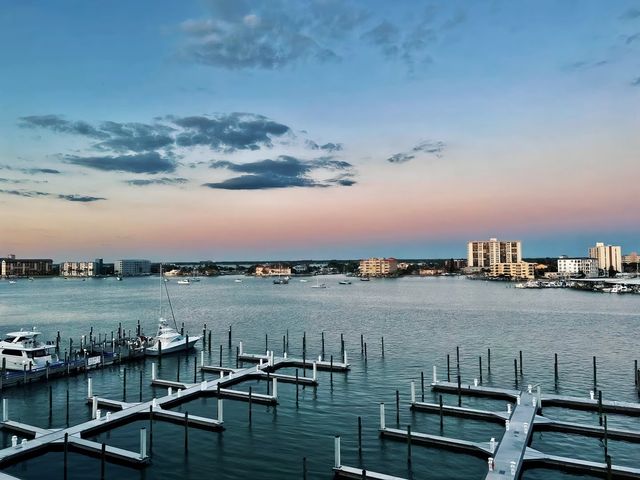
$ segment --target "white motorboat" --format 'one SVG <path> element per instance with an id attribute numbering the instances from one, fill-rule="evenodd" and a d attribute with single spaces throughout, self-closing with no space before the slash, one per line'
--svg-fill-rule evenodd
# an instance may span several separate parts
<path id="1" fill-rule="evenodd" d="M 161 354 L 167 354 L 187 350 L 191 348 L 200 340 L 201 336 L 185 336 L 179 333 L 168 291 L 167 285 L 162 274 L 162 265 L 160 268 L 160 286 L 161 290 L 160 303 L 160 315 L 158 329 L 156 336 L 151 339 L 149 345 L 146 349 L 146 354 L 152 356 L 157 356 Z M 173 322 L 174 327 L 171 327 L 166 319 L 162 315 L 162 302 L 164 295 L 165 291 Z"/>
<path id="2" fill-rule="evenodd" d="M 23 371 L 24 368 L 29 369 L 45 368 L 47 363 L 51 366 L 59 361 L 57 356 L 49 351 L 55 349 L 55 345 L 51 345 L 38 341 L 36 337 L 42 333 L 34 330 L 26 331 L 20 331 L 7 333 L 2 341 L 0 341 L 0 364 L 3 364 L 7 370 L 16 370 Z"/>
<path id="3" fill-rule="evenodd" d="M 340 285 L 351 285 L 352 282 L 349 280 L 342 280 L 338 282 Z"/>
<path id="4" fill-rule="evenodd" d="M 279 277 L 273 280 L 273 283 L 279 285 L 284 285 L 289 283 L 289 276 L 285 276 L 283 277 Z"/>
<path id="5" fill-rule="evenodd" d="M 302 283 L 306 283 L 309 281 L 305 279 L 303 279 L 298 280 Z"/>
<path id="6" fill-rule="evenodd" d="M 242 279 L 234 279 L 234 282 L 237 283 L 242 283 Z"/>
<path id="7" fill-rule="evenodd" d="M 191 283 L 192 282 L 188 279 L 182 279 L 177 281 L 177 284 L 184 285 L 190 285 Z"/>

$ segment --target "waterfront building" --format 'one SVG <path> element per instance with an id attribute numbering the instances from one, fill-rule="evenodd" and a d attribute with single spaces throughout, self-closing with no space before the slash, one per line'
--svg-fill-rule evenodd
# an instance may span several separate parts
<path id="1" fill-rule="evenodd" d="M 255 276 L 272 276 L 287 275 L 291 275 L 291 267 L 287 265 L 256 265 Z"/>
<path id="2" fill-rule="evenodd" d="M 625 264 L 633 265 L 638 264 L 640 263 L 640 255 L 636 252 L 631 252 L 631 253 L 622 257 L 622 263 Z"/>
<path id="3" fill-rule="evenodd" d="M 611 268 L 618 272 L 622 272 L 622 265 L 621 246 L 606 245 L 598 241 L 594 247 L 589 248 L 589 257 L 592 258 L 597 259 L 599 269 L 603 270 L 606 275 Z"/>
<path id="4" fill-rule="evenodd" d="M 527 262 L 521 262 L 499 263 L 495 263 L 491 265 L 489 277 L 499 277 L 508 278 L 516 280 L 521 279 L 535 279 L 535 270 L 536 264 Z"/>
<path id="5" fill-rule="evenodd" d="M 569 277 L 583 274 L 583 275 L 588 278 L 599 277 L 599 272 L 598 261 L 594 258 L 584 257 L 570 258 L 562 255 L 558 260 L 557 264 L 557 268 L 559 276 L 564 276 Z"/>
<path id="6" fill-rule="evenodd" d="M 506 264 L 515 263 L 520 263 L 522 259 L 521 241 L 500 241 L 495 238 L 492 238 L 487 241 L 472 241 L 468 242 L 468 248 L 467 267 L 472 269 L 475 268 L 489 268 L 496 264 L 502 263 Z"/>
<path id="7" fill-rule="evenodd" d="M 122 260 L 116 260 L 114 266 L 114 274 L 122 276 L 130 276 L 149 275 L 151 271 L 151 263 L 149 260 L 131 259 L 124 259 Z"/>
<path id="8" fill-rule="evenodd" d="M 0 259 L 0 277 L 22 277 L 41 276 L 52 275 L 53 271 L 53 263 L 52 259 L 17 259 L 12 253 L 6 257 Z"/>
<path id="9" fill-rule="evenodd" d="M 365 276 L 385 276 L 395 274 L 398 269 L 398 261 L 394 258 L 370 258 L 366 259 L 360 260 L 360 275 Z"/>
<path id="10" fill-rule="evenodd" d="M 60 264 L 60 276 L 67 277 L 93 277 L 101 274 L 101 261 L 100 263 L 97 258 L 95 261 L 66 261 Z"/>

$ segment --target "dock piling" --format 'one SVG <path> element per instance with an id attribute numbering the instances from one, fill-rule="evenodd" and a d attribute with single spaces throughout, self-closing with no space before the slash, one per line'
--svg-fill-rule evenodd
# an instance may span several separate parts
<path id="1" fill-rule="evenodd" d="M 358 450 L 360 456 L 362 452 L 362 421 L 361 416 L 358 416 Z"/>
<path id="2" fill-rule="evenodd" d="M 223 347 L 221 343 L 219 350 L 219 366 L 222 367 L 222 355 Z"/>
<path id="3" fill-rule="evenodd" d="M 67 480 L 68 476 L 68 433 L 65 432 L 64 437 L 64 458 L 63 462 L 64 474 L 64 479 Z"/>
<path id="4" fill-rule="evenodd" d="M 333 375 L 333 355 L 331 355 L 330 358 L 330 382 L 332 385 Z"/>
<path id="5" fill-rule="evenodd" d="M 411 463 L 411 425 L 407 425 L 407 460 L 410 465 Z"/>
<path id="6" fill-rule="evenodd" d="M 597 360 L 596 356 L 593 356 L 593 381 L 594 389 L 597 385 Z"/>
<path id="7" fill-rule="evenodd" d="M 482 358 L 483 357 L 479 356 L 479 381 L 481 385 L 483 382 L 483 375 L 482 362 Z"/>
<path id="8" fill-rule="evenodd" d="M 185 453 L 188 452 L 188 411 L 185 411 L 184 418 L 184 447 Z"/>
<path id="9" fill-rule="evenodd" d="M 2 420 L 3 422 L 7 422 L 8 420 L 8 400 L 7 398 L 3 398 L 2 401 Z"/>
<path id="10" fill-rule="evenodd" d="M 248 402 L 249 426 L 252 422 L 252 388 L 250 385 L 249 389 Z"/>
<path id="11" fill-rule="evenodd" d="M 425 393 L 424 384 L 424 373 L 425 372 L 421 371 L 421 401 L 424 402 L 424 391 Z"/>
<path id="12" fill-rule="evenodd" d="M 140 404 L 142 402 L 143 392 L 143 372 L 144 371 L 140 370 L 139 375 L 139 400 Z"/>
<path id="13" fill-rule="evenodd" d="M 443 411 L 443 396 L 441 395 L 439 395 L 439 408 L 440 426 L 440 430 L 442 433 L 443 429 L 443 416 L 444 418 Z"/>
<path id="14" fill-rule="evenodd" d="M 364 346 L 364 359 L 366 363 L 367 360 L 367 345 L 365 341 Z"/>
<path id="15" fill-rule="evenodd" d="M 341 453 L 340 436 L 336 435 L 334 439 L 334 467 L 337 469 L 341 467 Z"/>
<path id="16" fill-rule="evenodd" d="M 363 334 L 360 335 L 361 349 L 361 355 L 365 354 L 364 353 L 364 339 Z"/>
<path id="17" fill-rule="evenodd" d="M 219 393 L 218 392 L 217 406 L 217 419 L 219 422 L 223 422 L 223 399 L 221 398 Z M 219 383 L 218 385 L 218 390 L 219 392 Z"/>
<path id="18" fill-rule="evenodd" d="M 324 361 L 325 359 L 325 340 L 324 331 L 322 331 L 321 334 L 321 360 Z"/>
<path id="19" fill-rule="evenodd" d="M 307 461 L 306 457 L 303 457 L 303 474 L 302 476 L 303 480 L 306 480 L 307 478 Z"/>
<path id="20" fill-rule="evenodd" d="M 93 397 L 92 386 L 92 378 L 90 375 L 87 380 L 87 398 L 91 398 Z"/>
<path id="21" fill-rule="evenodd" d="M 447 354 L 447 382 L 450 382 L 450 356 L 451 355 Z"/>
<path id="22" fill-rule="evenodd" d="M 462 405 L 461 397 L 462 399 L 461 392 L 461 377 L 459 373 L 458 372 L 457 379 L 457 384 L 458 402 L 458 406 L 461 407 Z"/>
<path id="23" fill-rule="evenodd" d="M 153 439 L 153 405 L 150 405 L 149 408 L 149 449 L 150 455 L 152 451 Z M 155 399 L 154 397 L 154 401 L 155 403 Z"/>
<path id="24" fill-rule="evenodd" d="M 488 357 L 487 355 L 487 371 L 489 375 L 491 372 L 491 350 L 489 347 L 487 350 Z"/>
<path id="25" fill-rule="evenodd" d="M 554 353 L 554 381 L 556 390 L 557 390 L 558 384 L 558 357 L 557 353 Z"/>
<path id="26" fill-rule="evenodd" d="M 517 359 L 514 359 L 514 373 L 515 383 L 516 389 L 518 386 L 518 370 Z"/>
<path id="27" fill-rule="evenodd" d="M 519 353 L 519 359 L 520 363 L 519 367 L 520 371 L 520 375 L 522 378 L 523 374 L 523 357 L 522 350 L 520 350 Z"/>
<path id="28" fill-rule="evenodd" d="M 411 405 L 414 405 L 416 402 L 415 383 L 414 381 L 411 381 L 410 386 L 411 401 Z"/>
<path id="29" fill-rule="evenodd" d="M 382 336 L 381 339 L 381 355 L 384 359 L 384 336 Z"/>
<path id="30" fill-rule="evenodd" d="M 144 427 L 140 429 L 140 459 L 142 460 L 147 458 L 148 457 L 147 450 L 147 444 L 146 427 L 145 429 Z"/>
<path id="31" fill-rule="evenodd" d="M 380 403 L 379 411 L 380 419 L 380 431 L 384 431 L 386 427 L 385 420 L 385 405 L 384 403 Z"/>
<path id="32" fill-rule="evenodd" d="M 299 403 L 299 376 L 298 369 L 296 369 L 295 377 L 296 393 L 296 407 L 298 407 Z"/>
<path id="33" fill-rule="evenodd" d="M 69 391 L 67 387 L 66 394 L 66 426 L 69 427 Z"/>
<path id="34" fill-rule="evenodd" d="M 228 348 L 231 349 L 232 341 L 232 327 L 230 324 L 228 332 Z"/>
<path id="35" fill-rule="evenodd" d="M 123 372 L 123 401 L 127 402 L 126 401 L 126 394 L 127 376 L 127 369 L 128 368 L 124 367 Z"/>
<path id="36" fill-rule="evenodd" d="M 212 332 L 210 329 L 208 332 L 207 348 L 209 353 L 211 353 L 212 341 Z"/>
<path id="37" fill-rule="evenodd" d="M 100 475 L 101 480 L 105 480 L 105 470 L 106 444 L 102 442 L 101 451 L 101 477 Z"/>
<path id="38" fill-rule="evenodd" d="M 400 426 L 400 407 L 399 390 L 396 390 L 396 422 L 399 429 Z"/>

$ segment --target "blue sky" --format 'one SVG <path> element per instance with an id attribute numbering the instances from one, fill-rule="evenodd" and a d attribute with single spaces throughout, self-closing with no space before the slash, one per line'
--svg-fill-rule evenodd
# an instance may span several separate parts
<path id="1" fill-rule="evenodd" d="M 564 2 L 282 1 L 209 1 L 186 2 L 120 2 L 40 1 L 4 2 L 0 19 L 0 63 L 0 221 L 8 226 L 0 247 L 21 254 L 59 257 L 144 255 L 155 258 L 268 258 L 391 255 L 399 257 L 465 256 L 465 240 L 493 236 L 523 239 L 525 255 L 583 254 L 595 240 L 622 244 L 625 251 L 640 250 L 638 218 L 631 198 L 637 193 L 640 95 L 640 1 Z"/>

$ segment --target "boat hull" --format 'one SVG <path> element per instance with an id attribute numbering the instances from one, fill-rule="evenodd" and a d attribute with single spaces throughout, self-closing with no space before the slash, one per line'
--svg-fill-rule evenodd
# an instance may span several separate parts
<path id="1" fill-rule="evenodd" d="M 166 347 L 162 347 L 161 352 L 162 355 L 185 351 L 194 348 L 195 344 L 199 341 L 201 337 L 189 337 L 188 345 L 185 346 L 186 342 L 186 338 L 177 342 L 174 342 L 170 345 Z M 145 350 L 147 356 L 158 356 L 160 352 L 157 347 L 153 346 L 149 347 Z"/>

